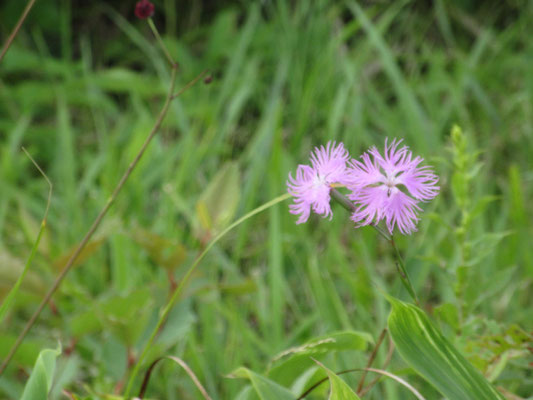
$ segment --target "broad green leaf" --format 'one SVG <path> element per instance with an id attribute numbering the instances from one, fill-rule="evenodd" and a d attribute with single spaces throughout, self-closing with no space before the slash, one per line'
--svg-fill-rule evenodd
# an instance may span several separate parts
<path id="1" fill-rule="evenodd" d="M 219 231 L 230 223 L 234 216 L 240 199 L 240 178 L 237 163 L 231 162 L 224 165 L 221 169 L 214 177 L 200 197 L 196 205 L 197 216 L 200 222 L 201 228 L 200 236 Z"/>
<path id="2" fill-rule="evenodd" d="M 267 378 L 252 371 L 244 367 L 240 367 L 231 374 L 232 377 L 249 379 L 255 391 L 261 400 L 270 400 L 274 399 L 279 400 L 294 400 L 294 395 L 286 388 L 272 381 Z"/>
<path id="3" fill-rule="evenodd" d="M 389 297 L 392 307 L 388 322 L 389 329 L 394 342 L 399 352 L 406 362 L 418 373 L 434 386 L 445 397 L 452 400 L 489 400 L 493 399 L 502 400 L 503 396 L 495 390 L 479 371 L 470 364 L 461 354 L 435 327 L 423 311 L 414 306 Z"/>
<path id="4" fill-rule="evenodd" d="M 330 384 L 330 394 L 327 400 L 361 400 L 354 391 L 337 375 L 332 371 L 319 362 L 315 361 L 323 370 L 325 370 L 328 376 Z"/>
<path id="5" fill-rule="evenodd" d="M 250 385 L 248 385 L 242 389 L 239 393 L 235 399 L 236 400 L 257 400 L 257 396 L 253 390 L 253 387 Z"/>
<path id="6" fill-rule="evenodd" d="M 273 360 L 268 374 L 269 378 L 283 385 L 291 385 L 295 379 L 310 367 L 314 365 L 311 356 L 316 357 L 323 354 L 341 351 L 365 351 L 368 343 L 372 343 L 373 339 L 368 333 L 355 331 L 341 331 L 315 338 L 300 346 L 291 348 L 283 352 L 277 356 Z"/>
<path id="7" fill-rule="evenodd" d="M 61 353 L 61 349 L 59 348 L 55 350 L 51 349 L 45 349 L 41 351 L 36 361 L 32 372 L 27 382 L 23 392 L 21 400 L 47 400 L 49 391 L 51 389 L 53 377 L 55 369 L 56 359 Z"/>

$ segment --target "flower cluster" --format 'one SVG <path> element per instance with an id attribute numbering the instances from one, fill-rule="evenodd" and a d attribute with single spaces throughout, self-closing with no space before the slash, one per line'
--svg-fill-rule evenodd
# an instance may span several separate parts
<path id="1" fill-rule="evenodd" d="M 298 223 L 306 222 L 311 211 L 320 215 L 332 217 L 330 202 L 330 190 L 336 185 L 344 186 L 352 192 L 347 196 L 353 203 L 353 213 L 351 219 L 359 226 L 378 223 L 383 220 L 392 235 L 395 225 L 402 234 L 409 234 L 416 230 L 416 224 L 419 220 L 418 215 L 421 210 L 419 203 L 431 200 L 439 193 L 438 178 L 429 166 L 421 166 L 423 158 L 413 156 L 408 147 L 401 145 L 402 140 L 394 140 L 390 143 L 386 140 L 383 155 L 373 146 L 358 159 L 350 159 L 347 151 L 342 143 L 329 142 L 326 147 L 315 148 L 310 157 L 311 165 L 299 165 L 294 178 L 290 173 L 287 183 L 288 191 L 294 198 L 294 203 L 290 205 L 290 212 L 299 215 Z"/>

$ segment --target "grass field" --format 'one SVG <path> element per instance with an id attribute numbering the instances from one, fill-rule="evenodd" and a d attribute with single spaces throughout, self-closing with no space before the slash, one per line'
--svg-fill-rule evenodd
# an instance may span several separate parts
<path id="1" fill-rule="evenodd" d="M 490 381 L 521 398 L 532 398 L 533 264 L 532 238 L 533 154 L 533 8 L 530 2 L 362 2 L 263 2 L 259 4 L 202 2 L 186 8 L 169 0 L 156 1 L 155 21 L 172 56 L 180 63 L 176 87 L 182 87 L 206 68 L 213 78 L 210 84 L 198 83 L 173 102 L 161 129 L 88 246 L 43 313 L 0 380 L 0 398 L 18 399 L 40 349 L 62 346 L 50 399 L 67 398 L 62 389 L 93 399 L 122 393 L 129 374 L 174 287 L 209 241 L 234 220 L 286 191 L 287 174 L 308 159 L 310 150 L 330 140 L 342 141 L 354 157 L 374 144 L 381 148 L 386 137 L 401 138 L 440 175 L 441 194 L 424 208 L 418 233 L 396 237 L 422 306 L 449 339 Z M 4 356 L 108 198 L 151 129 L 170 85 L 170 69 L 147 24 L 134 18 L 132 2 L 98 2 L 77 7 L 74 3 L 39 1 L 0 66 L 0 296 L 5 296 L 21 273 L 37 234 L 46 203 L 48 185 L 20 148 L 24 146 L 53 182 L 54 190 L 45 235 L 14 304 L 0 328 L 0 359 Z M 394 256 L 388 244 L 369 227 L 356 229 L 341 206 L 334 206 L 332 222 L 313 215 L 308 223 L 297 226 L 286 201 L 250 218 L 222 238 L 203 259 L 148 354 L 149 361 L 163 355 L 177 355 L 190 366 L 213 399 L 236 399 L 248 382 L 227 376 L 241 365 L 262 374 L 277 355 L 316 337 L 344 330 L 367 331 L 375 341 L 386 324 L 390 306 L 382 292 L 409 301 L 394 267 Z M 156 367 L 146 396 L 168 400 L 203 398 L 184 371 L 169 361 Z M 365 366 L 372 346 L 365 351 L 339 351 L 316 356 L 333 371 Z M 429 400 L 443 398 L 395 353 L 388 370 L 410 382 Z M 393 380 L 382 380 L 363 398 L 395 400 L 415 398 Z M 23 8 L 22 2 L 11 0 L 0 4 L 0 34 L 5 39 Z M 455 123 L 462 128 L 464 143 L 454 142 L 450 134 Z M 388 339 L 378 353 L 375 366 L 383 365 L 387 356 Z M 323 385 L 307 398 L 327 398 L 328 385 Z M 355 390 L 361 374 L 341 375 Z M 138 391 L 146 365 L 134 384 Z"/>

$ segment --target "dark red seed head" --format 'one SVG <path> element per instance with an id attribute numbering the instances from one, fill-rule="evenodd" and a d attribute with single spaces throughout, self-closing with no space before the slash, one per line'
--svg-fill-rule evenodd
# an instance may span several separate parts
<path id="1" fill-rule="evenodd" d="M 136 3 L 135 10 L 135 15 L 140 19 L 145 19 L 150 17 L 153 16 L 154 12 L 154 4 L 152 3 L 148 0 L 141 0 Z"/>

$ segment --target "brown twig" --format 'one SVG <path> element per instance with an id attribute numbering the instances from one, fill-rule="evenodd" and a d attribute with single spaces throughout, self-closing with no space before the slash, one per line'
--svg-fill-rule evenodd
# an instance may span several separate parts
<path id="1" fill-rule="evenodd" d="M 128 178 L 137 165 L 151 141 L 159 129 L 163 120 L 166 115 L 171 102 L 174 97 L 173 95 L 175 84 L 177 68 L 177 64 L 172 64 L 171 84 L 165 102 L 151 131 L 135 158 L 130 164 L 104 206 L 70 258 L 54 282 L 37 309 L 29 320 L 0 366 L 0 375 L 2 374 L 23 340 L 38 318 L 40 314 L 60 285 L 63 280 L 74 264 L 74 263 L 89 241 L 99 226 L 104 217 L 114 202 Z"/>
<path id="2" fill-rule="evenodd" d="M 387 354 L 385 362 L 383 363 L 382 370 L 386 370 L 392 359 L 395 347 L 391 337 L 389 335 L 389 350 Z M 382 376 L 378 376 L 369 383 L 361 392 L 362 393 L 358 393 L 360 397 L 362 397 L 371 390 L 376 383 L 378 383 Z"/>
<path id="3" fill-rule="evenodd" d="M 175 98 L 180 96 L 180 95 L 191 87 L 195 85 L 208 71 L 207 69 L 205 70 L 204 70 L 177 92 L 176 94 L 172 95 L 171 99 L 175 99 Z"/>
<path id="4" fill-rule="evenodd" d="M 381 332 L 379 337 L 373 350 L 367 362 L 366 367 L 367 369 L 371 367 L 377 355 L 377 353 L 384 339 L 387 332 L 387 328 L 385 327 Z M 361 378 L 356 391 L 359 395 L 361 391 L 362 391 L 366 377 L 367 373 L 366 369 L 362 374 Z"/>
<path id="5" fill-rule="evenodd" d="M 11 44 L 18 33 L 22 25 L 33 6 L 36 0 L 30 0 L 27 4 L 23 12 L 14 28 L 6 41 L 0 54 L 0 63 L 1 63 Z"/>

